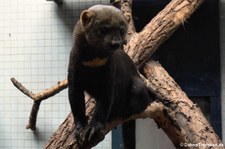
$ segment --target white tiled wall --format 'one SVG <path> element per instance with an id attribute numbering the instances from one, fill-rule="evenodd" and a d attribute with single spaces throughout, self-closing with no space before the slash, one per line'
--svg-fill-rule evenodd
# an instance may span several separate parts
<path id="1" fill-rule="evenodd" d="M 225 142 L 225 0 L 220 0 L 220 40 L 221 56 L 221 87 L 222 95 L 221 93 L 222 101 L 222 132 L 223 142 Z"/>
<path id="2" fill-rule="evenodd" d="M 64 0 L 65 4 L 61 7 L 58 7 L 55 3 L 44 0 L 2 0 L 0 3 L 0 149 L 41 149 L 47 141 L 51 135 L 58 127 L 70 111 L 70 108 L 67 97 L 67 89 L 61 92 L 55 96 L 46 100 L 41 104 L 37 120 L 37 130 L 34 132 L 25 129 L 32 105 L 32 100 L 23 94 L 12 85 L 10 78 L 14 77 L 34 93 L 39 92 L 57 83 L 57 81 L 65 79 L 67 75 L 67 67 L 69 54 L 72 44 L 72 32 L 74 24 L 77 20 L 81 9 L 84 9 L 94 4 L 101 3 L 109 3 L 109 0 Z M 99 144 L 96 149 L 111 149 L 111 135 L 109 134 L 103 143 Z"/>
<path id="3" fill-rule="evenodd" d="M 175 149 L 175 148 L 171 141 L 163 130 L 158 128 L 157 124 L 151 119 L 140 119 L 136 120 L 136 149 Z M 150 126 L 152 127 L 149 127 Z"/>

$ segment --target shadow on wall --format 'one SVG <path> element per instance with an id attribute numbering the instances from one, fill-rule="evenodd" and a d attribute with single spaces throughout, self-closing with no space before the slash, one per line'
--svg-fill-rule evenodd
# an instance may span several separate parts
<path id="1" fill-rule="evenodd" d="M 39 130 L 38 126 L 34 132 L 33 130 L 34 138 L 37 140 L 45 140 L 46 139 L 46 135 L 39 131 Z"/>

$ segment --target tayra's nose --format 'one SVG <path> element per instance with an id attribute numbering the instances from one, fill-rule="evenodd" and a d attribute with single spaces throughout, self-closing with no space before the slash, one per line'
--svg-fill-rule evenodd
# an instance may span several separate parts
<path id="1" fill-rule="evenodd" d="M 116 49 L 120 47 L 120 42 L 118 41 L 112 41 L 110 46 L 112 49 Z"/>

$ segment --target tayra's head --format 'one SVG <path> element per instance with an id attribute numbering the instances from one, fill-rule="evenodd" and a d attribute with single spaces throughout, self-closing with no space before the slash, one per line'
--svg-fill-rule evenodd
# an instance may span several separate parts
<path id="1" fill-rule="evenodd" d="M 127 21 L 122 12 L 117 8 L 112 6 L 104 5 L 95 5 L 86 10 L 83 11 L 80 17 L 80 22 L 86 38 L 87 42 L 93 46 L 98 48 L 98 47 L 109 50 L 114 50 L 119 48 L 122 47 L 125 40 L 125 38 L 127 31 Z"/>

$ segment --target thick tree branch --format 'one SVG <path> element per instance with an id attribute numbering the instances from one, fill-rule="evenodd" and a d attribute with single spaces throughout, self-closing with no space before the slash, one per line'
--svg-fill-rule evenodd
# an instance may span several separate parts
<path id="1" fill-rule="evenodd" d="M 132 36 L 137 33 L 136 32 L 135 26 L 133 21 L 132 12 L 132 0 L 121 0 L 121 10 L 127 19 L 128 23 L 128 29 L 127 42 L 129 42 L 131 37 Z"/>
<path id="2" fill-rule="evenodd" d="M 150 57 L 158 47 L 176 31 L 178 27 L 186 21 L 190 16 L 200 5 L 203 1 L 204 0 L 172 0 L 169 4 L 148 23 L 142 31 L 134 36 L 132 36 L 130 40 L 133 41 L 125 46 L 125 50 L 132 59 L 139 69 L 147 61 L 151 58 Z"/>
<path id="3" fill-rule="evenodd" d="M 162 104 L 164 104 L 160 112 L 161 116 L 153 114 L 153 118 L 157 124 L 161 127 L 168 136 L 175 146 L 177 148 L 185 148 L 179 144 L 183 143 L 199 144 L 222 144 L 222 142 L 216 134 L 202 113 L 199 107 L 193 103 L 181 89 L 175 81 L 174 81 L 160 64 L 154 61 L 146 63 L 144 70 L 144 74 L 147 79 L 148 80 L 144 80 L 149 89 L 153 90 Z M 202 148 L 201 146 L 196 148 Z"/>

